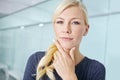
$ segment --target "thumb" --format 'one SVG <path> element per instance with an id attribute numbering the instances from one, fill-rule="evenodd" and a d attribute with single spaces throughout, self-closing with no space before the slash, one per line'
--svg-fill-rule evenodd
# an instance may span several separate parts
<path id="1" fill-rule="evenodd" d="M 73 47 L 70 51 L 70 57 L 71 57 L 74 62 L 75 60 L 74 56 L 75 52 L 74 54 L 75 50 L 75 47 Z"/>

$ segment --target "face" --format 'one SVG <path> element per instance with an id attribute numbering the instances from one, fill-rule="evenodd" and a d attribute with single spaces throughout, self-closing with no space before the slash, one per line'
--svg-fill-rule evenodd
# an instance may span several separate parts
<path id="1" fill-rule="evenodd" d="M 83 36 L 87 33 L 88 29 L 88 27 L 89 26 L 85 25 L 85 21 L 83 20 L 85 20 L 83 16 L 83 13 L 80 7 L 70 7 L 66 9 L 56 18 L 56 19 L 54 23 L 54 29 L 56 38 L 60 43 L 62 47 L 66 49 L 70 49 L 74 47 L 78 47 L 78 49 Z"/>

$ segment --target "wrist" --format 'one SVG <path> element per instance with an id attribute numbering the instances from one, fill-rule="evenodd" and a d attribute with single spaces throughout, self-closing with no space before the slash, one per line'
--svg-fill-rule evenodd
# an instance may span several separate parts
<path id="1" fill-rule="evenodd" d="M 72 74 L 74 75 L 69 75 L 69 76 L 63 79 L 64 80 L 78 80 L 76 74 Z"/>

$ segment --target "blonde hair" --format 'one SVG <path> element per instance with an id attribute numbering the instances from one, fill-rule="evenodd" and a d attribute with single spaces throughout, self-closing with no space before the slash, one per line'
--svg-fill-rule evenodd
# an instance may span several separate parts
<path id="1" fill-rule="evenodd" d="M 58 50 L 55 44 L 52 44 L 48 50 L 45 55 L 39 62 L 37 67 L 37 71 L 36 80 L 38 80 L 44 76 L 46 73 L 48 77 L 52 80 L 56 80 L 54 75 L 53 72 L 54 69 L 53 64 L 52 65 L 54 59 L 53 54 L 56 53 L 57 49 Z M 83 15 L 85 18 L 85 24 L 88 25 L 87 11 L 84 5 L 78 0 L 64 0 L 57 8 L 54 14 L 53 19 L 53 23 L 59 15 L 67 8 L 71 7 L 72 6 L 79 6 L 82 10 L 84 15 Z"/>
<path id="2" fill-rule="evenodd" d="M 52 22 L 53 20 L 53 24 L 54 23 L 56 19 L 65 9 L 73 6 L 80 7 L 83 13 L 84 19 L 86 20 L 84 20 L 86 25 L 89 25 L 88 20 L 88 14 L 87 10 L 85 6 L 82 2 L 79 1 L 81 0 L 63 0 L 63 1 L 56 9 L 53 15 Z"/>
<path id="3" fill-rule="evenodd" d="M 53 55 L 57 50 L 57 46 L 56 48 L 55 44 L 52 44 L 45 55 L 40 61 L 38 65 L 37 70 L 36 80 L 39 80 L 43 75 L 47 74 L 47 75 L 51 80 L 55 80 L 55 78 L 53 74 L 53 70 L 54 68 L 52 63 L 54 62 L 52 62 L 54 58 L 53 59 Z"/>

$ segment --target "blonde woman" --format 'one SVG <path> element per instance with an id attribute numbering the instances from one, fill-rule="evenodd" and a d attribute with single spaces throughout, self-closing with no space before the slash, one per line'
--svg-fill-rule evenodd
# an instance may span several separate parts
<path id="1" fill-rule="evenodd" d="M 38 52 L 34 54 L 29 58 L 24 75 L 24 79 L 22 80 L 105 80 L 105 69 L 104 65 L 99 62 L 95 60 L 93 60 L 83 55 L 80 51 L 79 47 L 83 36 L 87 35 L 89 28 L 87 13 L 87 11 L 85 7 L 80 1 L 76 0 L 64 0 L 57 8 L 54 14 L 53 19 L 53 23 L 55 35 L 55 40 L 54 42 L 46 52 Z"/>

